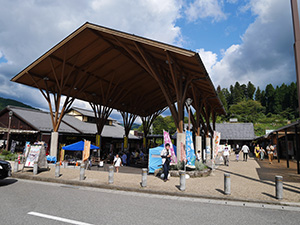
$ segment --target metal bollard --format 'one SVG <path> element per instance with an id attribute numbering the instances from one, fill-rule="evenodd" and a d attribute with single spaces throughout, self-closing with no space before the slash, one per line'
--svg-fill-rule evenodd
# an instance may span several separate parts
<path id="1" fill-rule="evenodd" d="M 109 171 L 108 182 L 109 184 L 113 184 L 114 180 L 114 166 L 109 166 Z"/>
<path id="2" fill-rule="evenodd" d="M 63 168 L 67 168 L 68 166 L 68 162 L 63 162 Z"/>
<path id="3" fill-rule="evenodd" d="M 18 160 L 15 160 L 14 167 L 14 173 L 18 172 L 19 168 Z"/>
<path id="4" fill-rule="evenodd" d="M 85 165 L 83 162 L 80 166 L 80 180 L 84 180 L 85 178 Z"/>
<path id="5" fill-rule="evenodd" d="M 55 176 L 57 179 L 60 175 L 60 163 L 58 163 L 60 162 L 56 163 L 55 170 Z"/>
<path id="6" fill-rule="evenodd" d="M 275 186 L 276 194 L 276 198 L 279 200 L 283 199 L 283 177 L 281 176 L 277 176 L 276 174 L 275 179 Z"/>
<path id="7" fill-rule="evenodd" d="M 142 187 L 146 187 L 147 185 L 147 168 L 143 168 L 142 171 L 142 178 L 141 185 Z"/>
<path id="8" fill-rule="evenodd" d="M 224 194 L 226 195 L 230 195 L 231 193 L 231 186 L 230 179 L 230 175 L 229 173 L 225 173 L 224 176 Z"/>
<path id="9" fill-rule="evenodd" d="M 179 171 L 180 177 L 180 185 L 179 189 L 182 191 L 185 191 L 186 187 L 186 175 L 185 177 L 186 173 L 185 171 Z"/>
<path id="10" fill-rule="evenodd" d="M 37 162 L 34 162 L 33 173 L 33 175 L 37 175 L 38 171 L 38 166 Z"/>

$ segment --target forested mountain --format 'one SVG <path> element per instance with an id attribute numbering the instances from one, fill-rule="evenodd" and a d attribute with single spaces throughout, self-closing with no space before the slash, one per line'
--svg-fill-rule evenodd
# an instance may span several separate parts
<path id="1" fill-rule="evenodd" d="M 227 121 L 231 118 L 238 118 L 238 122 L 250 122 L 254 123 L 256 135 L 264 135 L 266 129 L 271 130 L 285 125 L 290 121 L 296 120 L 298 117 L 298 104 L 297 85 L 293 82 L 289 85 L 283 84 L 274 88 L 272 84 L 268 84 L 264 90 L 261 90 L 258 86 L 257 88 L 250 82 L 240 85 L 237 81 L 234 86 L 232 84 L 229 89 L 218 86 L 217 91 L 228 115 L 217 118 L 219 122 Z"/>
<path id="2" fill-rule="evenodd" d="M 226 110 L 227 114 L 226 116 L 220 116 L 216 119 L 218 123 L 225 122 L 229 122 L 229 118 L 237 118 L 239 122 L 253 122 L 256 136 L 260 136 L 265 134 L 265 130 L 273 130 L 285 125 L 289 122 L 298 119 L 298 109 L 297 87 L 295 83 L 291 83 L 290 85 L 283 84 L 274 88 L 272 84 L 268 84 L 264 90 L 262 90 L 254 85 L 250 82 L 247 84 L 239 84 L 237 81 L 234 86 L 232 85 L 228 88 L 217 87 L 217 91 L 222 102 Z M 172 116 L 165 116 L 167 117 L 158 116 L 153 123 L 153 134 L 162 134 L 162 130 L 167 130 L 172 134 L 176 132 L 176 128 Z M 142 125 L 137 129 L 142 131 Z M 187 118 L 185 118 L 185 122 L 187 123 Z"/>
<path id="3" fill-rule="evenodd" d="M 22 107 L 34 109 L 34 108 L 28 105 L 22 103 L 18 101 L 12 99 L 8 99 L 0 97 L 0 111 L 4 109 L 7 105 L 17 106 Z"/>

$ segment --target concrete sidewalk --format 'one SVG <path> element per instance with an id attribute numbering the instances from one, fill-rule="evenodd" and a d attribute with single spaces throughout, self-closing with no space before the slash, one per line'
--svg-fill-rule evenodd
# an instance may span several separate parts
<path id="1" fill-rule="evenodd" d="M 152 175 L 148 175 L 147 180 L 147 187 L 143 188 L 140 186 L 141 178 L 141 174 L 118 173 L 114 173 L 114 184 L 108 185 L 108 171 L 99 171 L 85 170 L 86 179 L 83 181 L 79 181 L 79 168 L 60 168 L 61 176 L 55 179 L 55 168 L 51 167 L 50 171 L 44 171 L 33 177 L 32 169 L 25 169 L 24 172 L 13 173 L 13 177 L 17 178 L 26 179 L 38 180 L 50 182 L 56 182 L 71 185 L 79 185 L 103 188 L 142 192 L 183 196 L 192 197 L 201 197 L 218 199 L 239 200 L 250 202 L 260 202 L 274 204 L 283 204 L 300 206 L 300 176 L 296 172 L 291 169 L 283 169 L 284 161 L 280 165 L 276 162 L 270 164 L 266 161 L 258 162 L 255 158 L 250 158 L 247 162 L 241 161 L 235 161 L 235 155 L 231 154 L 229 166 L 220 165 L 209 177 L 193 178 L 186 180 L 186 191 L 183 192 L 178 189 L 179 181 L 179 177 L 171 177 L 170 181 L 164 182 L 159 178 Z M 275 198 L 275 175 L 283 175 L 284 186 L 283 200 L 279 201 Z M 231 173 L 231 195 L 227 196 L 223 194 L 224 186 L 224 173 Z M 123 167 L 119 169 L 122 171 Z"/>

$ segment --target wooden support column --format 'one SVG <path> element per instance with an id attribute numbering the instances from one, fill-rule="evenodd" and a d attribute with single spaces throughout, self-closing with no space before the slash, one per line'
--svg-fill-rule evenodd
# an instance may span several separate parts
<path id="1" fill-rule="evenodd" d="M 124 129 L 125 129 L 124 144 L 124 149 L 127 149 L 128 147 L 128 139 L 129 133 L 134 122 L 137 117 L 137 115 L 122 111 L 120 111 L 120 113 L 123 119 Z"/>
<path id="2" fill-rule="evenodd" d="M 172 59 L 170 53 L 166 50 L 166 61 L 169 66 L 169 71 L 160 71 L 158 64 L 151 55 L 151 54 L 144 50 L 142 46 L 138 43 L 132 40 L 132 42 L 135 47 L 136 51 L 134 51 L 125 44 L 116 36 L 115 39 L 121 47 L 125 50 L 127 55 L 128 55 L 156 80 L 164 96 L 169 107 L 176 126 L 179 133 L 183 132 L 184 106 L 188 88 L 192 80 L 187 74 L 183 74 L 182 71 L 178 72 L 178 68 L 181 66 L 175 65 L 176 61 Z M 176 97 L 172 94 L 170 90 L 174 90 Z M 177 103 L 177 109 L 174 103 L 175 98 Z M 119 51 L 122 52 L 124 55 L 124 51 Z"/>
<path id="3" fill-rule="evenodd" d="M 281 154 L 280 150 L 281 151 L 279 144 L 278 131 L 276 131 L 276 139 L 277 143 L 276 147 L 277 151 L 277 158 L 279 164 L 280 162 L 280 158 Z"/>
<path id="4" fill-rule="evenodd" d="M 147 149 L 148 145 L 147 147 L 147 137 L 149 133 L 151 126 L 156 118 L 163 112 L 167 109 L 163 109 L 161 110 L 160 110 L 156 112 L 149 116 L 141 116 L 141 117 L 143 128 L 144 137 L 143 144 L 144 149 Z"/>
<path id="5" fill-rule="evenodd" d="M 285 141 L 286 153 L 287 167 L 288 169 L 289 167 L 289 162 L 288 147 L 288 142 L 287 129 L 285 129 Z"/>
<path id="6" fill-rule="evenodd" d="M 296 150 L 295 148 L 296 152 L 297 168 L 297 173 L 300 174 L 300 156 L 299 141 L 298 128 L 296 124 L 295 127 L 295 132 L 296 146 Z"/>

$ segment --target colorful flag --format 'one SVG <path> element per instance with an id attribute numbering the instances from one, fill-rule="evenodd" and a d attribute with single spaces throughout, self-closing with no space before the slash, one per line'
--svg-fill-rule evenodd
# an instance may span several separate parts
<path id="1" fill-rule="evenodd" d="M 185 151 L 183 143 L 181 141 L 181 161 L 184 161 L 185 163 L 186 159 L 186 151 Z"/>
<path id="2" fill-rule="evenodd" d="M 196 159 L 194 147 L 192 136 L 192 132 L 190 131 L 186 131 L 186 151 L 187 165 L 195 166 L 195 161 Z"/>
<path id="3" fill-rule="evenodd" d="M 220 146 L 220 139 L 221 133 L 216 131 L 214 131 L 213 147 L 213 158 L 215 158 L 218 154 Z"/>
<path id="4" fill-rule="evenodd" d="M 171 141 L 169 133 L 165 131 L 163 131 L 164 133 L 164 146 L 168 143 L 170 144 L 171 160 L 171 164 L 177 164 L 177 159 L 173 146 L 172 141 Z"/>
<path id="5" fill-rule="evenodd" d="M 91 142 L 86 140 L 84 142 L 83 160 L 83 162 L 88 160 L 88 159 L 90 155 L 90 150 Z"/>

